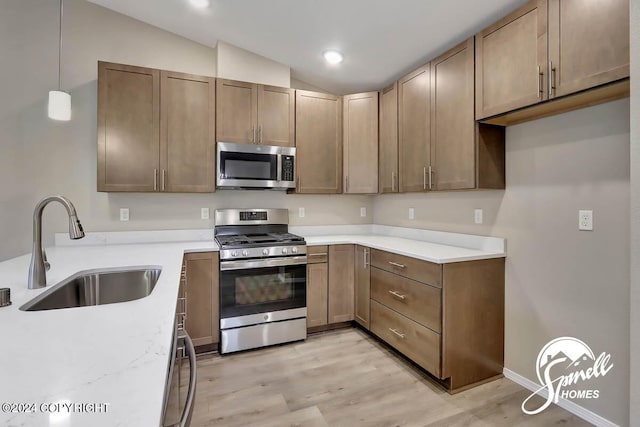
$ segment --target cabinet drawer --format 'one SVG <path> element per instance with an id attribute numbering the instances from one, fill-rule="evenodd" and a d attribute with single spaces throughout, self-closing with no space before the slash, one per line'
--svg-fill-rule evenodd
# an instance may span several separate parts
<path id="1" fill-rule="evenodd" d="M 324 245 L 320 246 L 307 246 L 307 263 L 309 264 L 322 263 L 326 263 L 328 259 L 328 246 Z"/>
<path id="2" fill-rule="evenodd" d="M 441 341 L 441 336 L 433 331 L 372 300 L 371 305 L 371 331 L 422 367 L 436 376 L 440 378 L 441 371 L 440 367 Z"/>
<path id="3" fill-rule="evenodd" d="M 376 268 L 371 268 L 371 298 L 382 304 L 427 327 L 439 333 L 441 332 L 441 289 L 390 273 Z"/>
<path id="4" fill-rule="evenodd" d="M 442 288 L 441 272 L 442 270 L 440 265 L 410 257 L 395 254 L 375 249 L 371 249 L 371 265 L 380 269 L 392 272 L 405 277 Z"/>

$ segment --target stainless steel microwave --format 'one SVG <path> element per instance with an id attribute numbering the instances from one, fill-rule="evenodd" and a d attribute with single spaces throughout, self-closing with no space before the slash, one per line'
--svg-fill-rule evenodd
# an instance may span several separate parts
<path id="1" fill-rule="evenodd" d="M 295 154 L 297 150 L 293 147 L 287 147 L 217 142 L 217 170 L 216 187 L 222 189 L 273 189 L 284 190 L 296 187 L 295 179 L 296 171 Z"/>

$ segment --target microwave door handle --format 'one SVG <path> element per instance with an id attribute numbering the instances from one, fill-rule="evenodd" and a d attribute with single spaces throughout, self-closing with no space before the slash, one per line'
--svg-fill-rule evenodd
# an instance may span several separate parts
<path id="1" fill-rule="evenodd" d="M 276 181 L 281 182 L 282 180 L 282 156 L 281 154 L 277 154 L 277 168 Z"/>
<path id="2" fill-rule="evenodd" d="M 188 334 L 184 332 L 181 332 L 180 339 L 184 340 L 186 350 L 189 359 L 190 373 L 188 391 L 184 409 L 179 423 L 179 427 L 189 427 L 190 425 L 193 412 L 196 388 L 197 375 L 196 356 L 195 349 L 192 341 Z"/>

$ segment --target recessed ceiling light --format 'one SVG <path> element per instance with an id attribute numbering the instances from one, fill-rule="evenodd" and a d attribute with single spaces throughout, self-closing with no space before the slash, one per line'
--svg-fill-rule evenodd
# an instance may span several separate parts
<path id="1" fill-rule="evenodd" d="M 202 9 L 206 8 L 210 6 L 210 0 L 190 0 L 191 5 L 197 8 Z"/>
<path id="2" fill-rule="evenodd" d="M 325 51 L 323 55 L 326 61 L 331 64 L 338 64 L 342 62 L 343 60 L 343 56 L 340 52 L 333 50 L 327 50 L 329 51 Z"/>

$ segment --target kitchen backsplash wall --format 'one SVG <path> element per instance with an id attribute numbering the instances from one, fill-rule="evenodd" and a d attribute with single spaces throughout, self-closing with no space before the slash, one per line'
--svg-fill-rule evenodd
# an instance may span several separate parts
<path id="1" fill-rule="evenodd" d="M 109 194 L 96 192 L 97 61 L 102 60 L 214 76 L 218 73 L 218 51 L 82 0 L 65 0 L 65 16 L 63 32 L 62 87 L 72 94 L 72 121 L 57 123 L 47 117 L 47 91 L 57 88 L 57 20 L 59 3 L 53 1 L 24 0 L 3 3 L 0 26 L 8 35 L 0 45 L 0 58 L 11 58 L 0 69 L 3 84 L 5 101 L 0 105 L 0 261 L 31 251 L 31 215 L 36 202 L 45 195 L 56 193 L 67 195 L 75 204 L 86 230 L 173 229 L 207 227 L 213 222 L 200 219 L 200 209 L 207 206 L 211 209 L 227 207 L 286 207 L 296 210 L 291 223 L 308 225 L 321 224 L 371 223 L 373 198 L 361 196 L 293 196 L 272 192 L 219 192 L 212 194 Z M 221 56 L 228 78 L 255 80 L 270 60 L 225 44 Z M 52 204 L 44 214 L 45 244 L 51 244 L 54 231 L 65 231 L 66 221 L 63 208 Z M 289 68 L 271 61 L 270 82 L 289 86 Z M 236 76 L 229 74 L 239 67 L 233 61 L 245 64 L 249 61 L 262 66 L 251 67 L 253 75 Z M 119 222 L 120 207 L 130 208 L 130 222 Z M 297 218 L 298 207 L 305 207 L 305 218 Z M 367 207 L 368 217 L 360 217 L 360 207 Z"/>
<path id="2" fill-rule="evenodd" d="M 505 367 L 534 381 L 536 357 L 542 346 L 551 339 L 562 336 L 573 336 L 586 342 L 596 354 L 610 352 L 615 366 L 607 376 L 592 381 L 589 386 L 600 389 L 600 398 L 576 402 L 620 425 L 628 425 L 629 302 L 629 98 L 507 128 L 506 141 L 506 190 L 420 194 L 384 195 L 376 197 L 374 205 L 374 223 L 504 237 L 507 241 Z M 581 208 L 594 211 L 594 231 L 578 231 L 578 212 Z M 483 209 L 483 225 L 474 224 L 474 211 L 477 207 Z M 407 219 L 410 206 L 415 209 L 415 220 Z"/>

